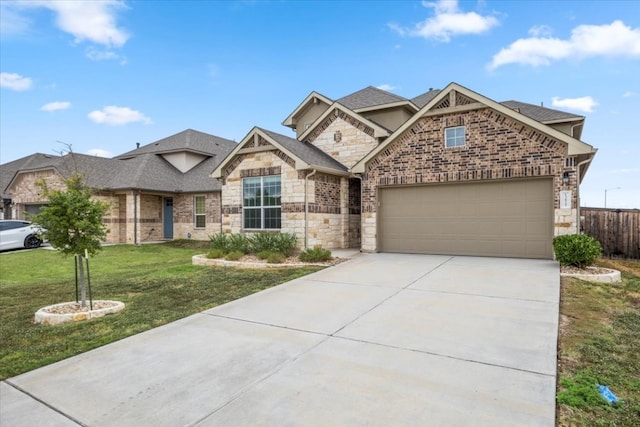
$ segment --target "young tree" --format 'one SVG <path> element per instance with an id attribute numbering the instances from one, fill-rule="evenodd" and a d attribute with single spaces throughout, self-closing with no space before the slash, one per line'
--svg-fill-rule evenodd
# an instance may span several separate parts
<path id="1" fill-rule="evenodd" d="M 43 190 L 43 194 L 48 200 L 48 205 L 42 208 L 41 213 L 34 216 L 33 220 L 45 229 L 44 236 L 57 251 L 66 256 L 74 255 L 76 259 L 76 266 L 81 288 L 81 304 L 82 308 L 86 307 L 86 291 L 83 262 L 85 254 L 94 255 L 101 249 L 101 241 L 106 237 L 107 231 L 102 219 L 108 209 L 108 204 L 91 198 L 92 191 L 84 183 L 83 176 L 76 172 L 71 178 L 65 180 L 66 190 L 50 190 L 44 181 L 37 183 Z"/>

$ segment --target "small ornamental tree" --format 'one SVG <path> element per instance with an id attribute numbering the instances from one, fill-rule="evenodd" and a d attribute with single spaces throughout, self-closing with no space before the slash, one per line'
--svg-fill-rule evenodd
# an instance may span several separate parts
<path id="1" fill-rule="evenodd" d="M 66 190 L 50 190 L 44 181 L 37 183 L 43 190 L 43 194 L 48 200 L 48 204 L 42 208 L 41 212 L 34 216 L 33 220 L 45 229 L 44 236 L 56 250 L 65 256 L 74 255 L 76 259 L 76 272 L 80 282 L 81 292 L 81 307 L 86 308 L 86 290 L 83 263 L 85 254 L 94 255 L 101 249 L 101 241 L 107 236 L 107 230 L 102 219 L 108 209 L 108 204 L 91 198 L 92 190 L 85 185 L 82 175 L 77 173 L 65 181 Z"/>

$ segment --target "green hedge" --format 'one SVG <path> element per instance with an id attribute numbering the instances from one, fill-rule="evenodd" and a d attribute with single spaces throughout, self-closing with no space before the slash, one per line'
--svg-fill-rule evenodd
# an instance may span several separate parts
<path id="1" fill-rule="evenodd" d="M 553 242 L 556 258 L 561 265 L 566 266 L 573 266 L 583 268 L 592 265 L 595 261 L 602 253 L 602 247 L 599 241 L 592 237 L 584 234 L 568 235 L 558 236 L 554 238 Z"/>

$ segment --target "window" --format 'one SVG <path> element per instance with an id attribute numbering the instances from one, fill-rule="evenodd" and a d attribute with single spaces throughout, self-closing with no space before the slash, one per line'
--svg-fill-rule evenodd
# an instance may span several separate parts
<path id="1" fill-rule="evenodd" d="M 464 146 L 466 142 L 465 139 L 465 126 L 459 126 L 457 127 L 451 127 L 445 129 L 445 147 L 449 148 L 453 147 Z"/>
<path id="2" fill-rule="evenodd" d="M 195 228 L 205 228 L 206 224 L 206 215 L 205 200 L 205 196 L 194 196 L 195 216 Z"/>
<path id="3" fill-rule="evenodd" d="M 281 178 L 278 174 L 277 176 L 270 176 L 246 178 L 243 179 L 243 229 L 281 229 Z"/>

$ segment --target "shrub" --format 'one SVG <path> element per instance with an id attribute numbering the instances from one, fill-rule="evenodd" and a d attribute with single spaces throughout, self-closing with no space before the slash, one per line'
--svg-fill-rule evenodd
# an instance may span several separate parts
<path id="1" fill-rule="evenodd" d="M 276 234 L 274 233 L 256 233 L 251 236 L 251 252 L 258 254 L 264 252 L 272 252 L 275 245 L 274 242 Z"/>
<path id="2" fill-rule="evenodd" d="M 259 259 L 264 260 L 266 260 L 273 252 L 264 250 L 266 251 L 264 251 L 258 252 L 256 255 Z"/>
<path id="3" fill-rule="evenodd" d="M 220 249 L 212 249 L 208 252 L 207 257 L 207 258 L 214 259 L 216 259 L 224 257 L 224 251 Z"/>
<path id="4" fill-rule="evenodd" d="M 284 262 L 286 258 L 284 254 L 277 252 L 270 252 L 266 259 L 268 263 L 277 264 L 282 263 Z"/>
<path id="5" fill-rule="evenodd" d="M 243 252 L 239 251 L 233 251 L 226 254 L 225 259 L 231 261 L 236 261 L 240 259 L 245 255 Z"/>
<path id="6" fill-rule="evenodd" d="M 241 252 L 244 254 L 250 253 L 250 241 L 248 237 L 244 234 L 231 234 L 228 239 L 227 252 Z"/>
<path id="7" fill-rule="evenodd" d="M 331 252 L 318 246 L 307 249 L 300 253 L 299 259 L 304 262 L 321 262 L 328 261 L 332 259 Z"/>
<path id="8" fill-rule="evenodd" d="M 264 251 L 277 252 L 284 254 L 286 256 L 290 256 L 296 248 L 297 240 L 295 233 L 256 233 L 251 238 L 251 252 L 255 253 L 259 253 Z"/>
<path id="9" fill-rule="evenodd" d="M 215 249 L 220 250 L 223 252 L 227 252 L 228 248 L 229 239 L 229 235 L 224 233 L 219 233 L 208 236 L 211 244 L 211 249 Z"/>
<path id="10" fill-rule="evenodd" d="M 602 247 L 599 241 L 592 237 L 584 234 L 576 234 L 572 235 L 556 236 L 553 241 L 553 245 L 556 257 L 559 263 L 564 266 L 574 266 L 583 268 L 592 264 L 602 254 Z"/>
<path id="11" fill-rule="evenodd" d="M 297 238 L 295 233 L 280 233 L 275 240 L 275 245 L 274 250 L 286 256 L 290 256 L 294 251 L 297 245 Z"/>

